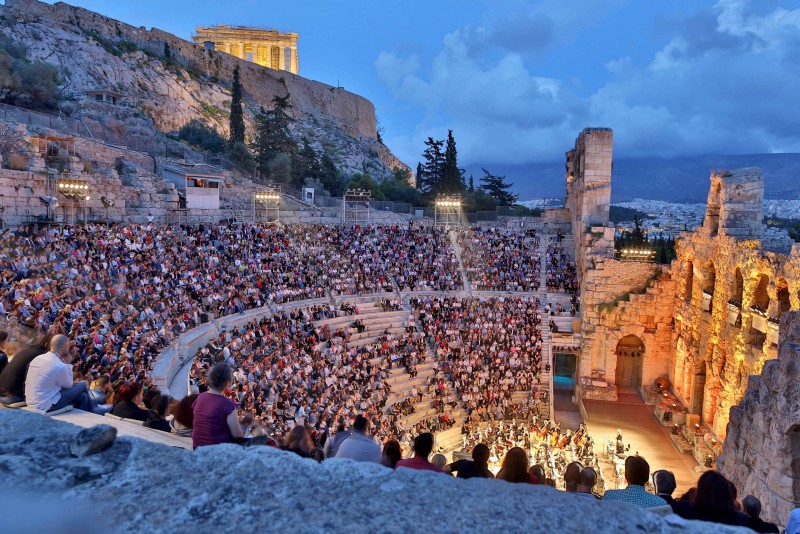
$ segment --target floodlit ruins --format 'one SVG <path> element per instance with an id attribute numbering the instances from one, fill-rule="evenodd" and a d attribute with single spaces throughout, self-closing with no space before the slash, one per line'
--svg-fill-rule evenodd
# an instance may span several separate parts
<path id="1" fill-rule="evenodd" d="M 578 368 L 581 397 L 588 399 L 616 399 L 619 388 L 634 387 L 653 408 L 662 425 L 673 427 L 672 438 L 678 448 L 692 452 L 701 465 L 712 465 L 721 453 L 719 466 L 743 494 L 758 493 L 764 502 L 767 515 L 784 518 L 800 501 L 800 469 L 796 457 L 800 457 L 800 411 L 796 397 L 800 324 L 792 310 L 800 309 L 800 247 L 795 243 L 789 255 L 767 251 L 761 243 L 764 179 L 759 168 L 712 172 L 706 215 L 702 229 L 681 235 L 676 244 L 677 259 L 669 266 L 614 259 L 613 230 L 608 220 L 613 132 L 607 129 L 586 129 L 580 134 L 566 164 L 567 199 L 564 217 L 568 217 L 575 237 L 575 256 L 581 278 L 582 322 L 574 347 L 581 346 Z"/>

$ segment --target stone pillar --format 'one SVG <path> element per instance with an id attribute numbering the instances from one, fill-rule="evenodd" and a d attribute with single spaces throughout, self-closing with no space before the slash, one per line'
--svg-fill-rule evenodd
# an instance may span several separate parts
<path id="1" fill-rule="evenodd" d="M 279 42 L 278 46 L 280 51 L 279 58 L 279 69 L 282 70 L 289 70 L 286 65 L 285 60 L 285 53 L 286 47 L 284 42 Z"/>
<path id="2" fill-rule="evenodd" d="M 295 74 L 299 74 L 299 61 L 297 47 L 292 45 L 291 50 L 291 66 L 290 70 Z"/>

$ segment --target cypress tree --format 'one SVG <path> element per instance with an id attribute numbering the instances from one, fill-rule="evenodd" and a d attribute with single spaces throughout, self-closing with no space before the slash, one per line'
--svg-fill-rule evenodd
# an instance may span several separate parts
<path id="1" fill-rule="evenodd" d="M 423 183 L 424 170 L 421 162 L 418 162 L 417 171 L 416 169 L 415 186 L 417 189 L 421 188 Z"/>
<path id="2" fill-rule="evenodd" d="M 462 192 L 465 188 L 464 184 L 463 171 L 458 168 L 457 159 L 457 150 L 452 130 L 448 130 L 448 134 L 446 142 L 442 172 L 442 179 L 441 192 L 452 194 Z"/>
<path id="3" fill-rule="evenodd" d="M 239 75 L 239 68 L 237 64 L 234 70 L 232 88 L 231 109 L 229 122 L 230 136 L 229 140 L 231 144 L 238 143 L 244 143 L 245 139 L 245 126 L 242 105 L 242 88 Z"/>

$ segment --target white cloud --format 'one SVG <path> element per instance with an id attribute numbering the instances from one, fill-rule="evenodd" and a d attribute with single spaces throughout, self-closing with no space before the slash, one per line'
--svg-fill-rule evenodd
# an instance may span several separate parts
<path id="1" fill-rule="evenodd" d="M 519 10 L 509 12 L 521 22 L 513 38 L 488 46 L 503 28 L 497 21 L 508 21 L 508 16 L 490 15 L 478 26 L 463 28 L 445 35 L 441 50 L 425 65 L 415 56 L 403 57 L 383 52 L 376 62 L 377 73 L 399 102 L 420 107 L 423 116 L 412 132 L 386 140 L 400 156 L 414 163 L 428 134 L 441 139 L 450 127 L 455 132 L 462 163 L 491 162 L 519 163 L 560 158 L 584 126 L 606 126 L 614 128 L 617 153 L 629 156 L 658 156 L 707 153 L 726 154 L 779 150 L 800 152 L 800 109 L 795 105 L 800 86 L 796 65 L 800 62 L 800 9 L 788 10 L 779 6 L 764 6 L 761 0 L 721 0 L 712 8 L 685 15 L 649 58 L 634 54 L 603 60 L 609 79 L 599 84 L 578 72 L 564 80 L 542 75 L 535 57 L 544 52 L 563 55 L 569 61 L 574 53 L 558 42 L 565 24 L 577 24 L 564 8 L 546 11 L 542 2 L 522 16 Z M 525 52 L 525 26 L 550 27 L 549 38 Z M 608 1 L 607 10 L 617 4 Z"/>

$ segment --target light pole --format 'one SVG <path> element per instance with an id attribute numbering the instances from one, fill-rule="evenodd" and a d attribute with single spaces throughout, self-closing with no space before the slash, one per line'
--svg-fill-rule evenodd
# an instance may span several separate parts
<path id="1" fill-rule="evenodd" d="M 60 194 L 71 200 L 72 223 L 76 224 L 75 208 L 76 202 L 79 206 L 90 199 L 89 192 L 89 186 L 87 180 L 75 179 L 60 179 L 57 180 L 57 189 Z M 84 219 L 85 217 L 85 205 L 84 203 Z"/>
<path id="2" fill-rule="evenodd" d="M 434 225 L 457 225 L 460 221 L 460 214 L 462 205 L 462 201 L 460 195 L 439 195 L 434 204 Z"/>
<path id="3" fill-rule="evenodd" d="M 342 223 L 343 225 L 349 222 L 355 224 L 364 224 L 369 225 L 370 217 L 370 203 L 372 194 L 370 190 L 362 189 L 350 189 L 345 192 L 343 199 L 342 216 Z"/>
<path id="4" fill-rule="evenodd" d="M 279 186 L 271 186 L 253 193 L 252 204 L 252 216 L 253 224 L 258 223 L 257 212 L 257 204 L 263 205 L 264 209 L 267 213 L 267 220 L 269 220 L 269 211 L 274 209 L 276 222 L 280 223 L 280 212 L 281 190 Z"/>

